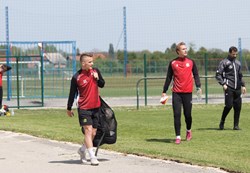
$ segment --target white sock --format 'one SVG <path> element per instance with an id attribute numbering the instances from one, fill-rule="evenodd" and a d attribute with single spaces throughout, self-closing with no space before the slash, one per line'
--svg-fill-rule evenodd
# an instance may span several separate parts
<path id="1" fill-rule="evenodd" d="M 187 130 L 187 132 L 191 132 L 191 128 L 190 130 Z"/>
<path id="2" fill-rule="evenodd" d="M 96 157 L 94 151 L 93 152 L 93 147 L 87 149 L 89 154 L 90 158 L 95 158 Z"/>
<path id="3" fill-rule="evenodd" d="M 86 149 L 86 148 L 85 144 L 83 144 L 80 149 L 80 150 L 84 152 Z"/>
<path id="4" fill-rule="evenodd" d="M 176 136 L 176 139 L 181 139 L 181 136 Z"/>

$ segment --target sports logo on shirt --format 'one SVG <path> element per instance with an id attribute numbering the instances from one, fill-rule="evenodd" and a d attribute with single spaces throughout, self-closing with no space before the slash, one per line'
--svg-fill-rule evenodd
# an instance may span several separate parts
<path id="1" fill-rule="evenodd" d="M 80 79 L 80 74 L 77 78 L 77 81 L 81 80 Z"/>
<path id="2" fill-rule="evenodd" d="M 174 60 L 173 62 L 172 60 L 172 65 L 175 65 L 173 66 L 178 67 L 178 63 Z"/>
<path id="3" fill-rule="evenodd" d="M 186 63 L 186 67 L 190 67 L 190 64 L 188 63 Z"/>
<path id="4" fill-rule="evenodd" d="M 86 84 L 88 82 L 85 78 L 83 81 L 83 84 Z"/>

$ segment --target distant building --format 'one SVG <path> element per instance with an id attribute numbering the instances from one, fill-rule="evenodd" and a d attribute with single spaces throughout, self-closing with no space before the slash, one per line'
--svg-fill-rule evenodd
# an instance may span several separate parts
<path id="1" fill-rule="evenodd" d="M 58 53 L 45 53 L 43 54 L 44 60 L 47 59 L 50 63 L 54 65 L 55 68 L 65 68 L 67 64 L 67 61 L 66 56 L 65 58 L 62 54 Z"/>

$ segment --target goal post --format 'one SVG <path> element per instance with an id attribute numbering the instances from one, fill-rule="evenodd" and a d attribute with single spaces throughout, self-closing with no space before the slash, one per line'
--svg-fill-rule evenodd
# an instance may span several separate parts
<path id="1" fill-rule="evenodd" d="M 41 77 L 41 62 L 39 61 L 19 61 L 18 60 L 18 64 L 25 64 L 30 65 L 34 64 L 34 67 L 37 67 L 37 76 L 39 79 L 40 81 Z M 10 62 L 8 63 L 12 65 L 10 66 L 16 65 L 17 63 L 17 62 Z"/>
<path id="2" fill-rule="evenodd" d="M 19 91 L 21 90 L 21 93 L 19 92 L 20 96 L 18 97 L 23 97 L 24 98 L 25 97 L 24 92 L 24 78 L 23 80 L 22 76 L 17 76 L 19 77 L 15 76 L 11 76 L 11 80 L 10 78 L 11 81 L 16 81 L 18 77 L 19 81 Z M 3 76 L 2 79 L 2 81 L 6 81 L 7 83 L 7 76 Z M 17 95 L 12 95 L 12 98 L 17 98 Z M 3 97 L 6 98 L 7 100 L 7 97 Z"/>
<path id="3" fill-rule="evenodd" d="M 0 64 L 8 64 L 13 68 L 5 73 L 3 77 L 3 84 L 3 91 L 4 98 L 7 98 L 7 100 L 3 100 L 3 104 L 7 104 L 11 108 L 32 107 L 44 107 L 44 96 L 43 65 L 43 57 L 40 55 L 28 55 L 24 56 L 0 56 Z"/>

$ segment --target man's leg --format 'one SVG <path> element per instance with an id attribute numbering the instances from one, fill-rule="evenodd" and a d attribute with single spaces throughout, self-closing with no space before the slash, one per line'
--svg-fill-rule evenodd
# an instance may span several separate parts
<path id="1" fill-rule="evenodd" d="M 241 91 L 242 90 L 238 90 L 236 91 L 235 92 L 235 98 L 233 103 L 234 113 L 234 125 L 233 129 L 236 130 L 240 130 L 239 125 L 239 121 L 241 109 L 242 104 Z"/>
<path id="2" fill-rule="evenodd" d="M 189 130 L 191 129 L 192 123 L 192 118 L 191 114 L 192 108 L 192 94 L 183 94 L 183 103 L 184 113 L 186 125 L 186 129 Z"/>
<path id="3" fill-rule="evenodd" d="M 93 134 L 95 130 L 94 131 L 92 125 L 85 125 L 84 127 L 85 135 L 84 140 L 84 144 L 85 144 L 91 160 L 91 164 L 94 165 L 98 165 L 99 163 L 96 157 L 93 148 L 94 150 L 93 145 L 93 136 L 94 136 Z"/>
<path id="4" fill-rule="evenodd" d="M 3 89 L 4 88 L 0 87 L 0 109 L 2 109 L 2 105 L 3 93 Z"/>
<path id="5" fill-rule="evenodd" d="M 1 86 L 0 89 L 0 116 L 4 115 L 5 113 L 4 109 L 1 108 L 3 108 L 2 104 L 3 94 L 3 90 Z"/>
<path id="6" fill-rule="evenodd" d="M 87 164 L 86 151 L 86 146 L 84 142 L 83 145 L 78 149 L 78 153 L 80 156 L 80 160 L 81 158 L 82 163 Z M 85 134 L 84 129 L 82 126 L 81 128 L 83 135 Z"/>
<path id="7" fill-rule="evenodd" d="M 174 123 L 176 138 L 176 142 L 174 143 L 179 144 L 181 140 L 180 134 L 181 124 L 181 107 L 182 101 L 180 95 L 176 93 L 173 93 L 172 95 L 173 101 L 172 99 L 172 103 L 174 118 Z"/>
<path id="8" fill-rule="evenodd" d="M 92 166 L 93 165 L 98 165 L 99 163 L 96 157 L 95 156 L 93 149 L 93 137 L 95 134 L 96 130 L 94 129 L 93 128 L 93 110 L 82 110 L 78 109 L 79 121 L 80 125 L 83 127 L 82 130 L 82 131 L 84 135 L 84 146 L 86 146 L 86 150 L 88 151 L 90 158 Z M 81 156 L 82 159 L 83 154 L 81 154 L 82 152 L 79 153 L 80 150 L 77 151 Z"/>
<path id="9" fill-rule="evenodd" d="M 232 108 L 233 104 L 233 93 L 231 89 L 229 88 L 225 91 L 224 92 L 225 100 L 225 104 L 222 114 L 220 123 L 219 128 L 221 130 L 225 129 L 224 128 L 224 125 L 226 118 L 228 114 Z"/>
<path id="10" fill-rule="evenodd" d="M 186 130 L 187 130 L 186 134 L 186 138 L 187 140 L 191 140 L 192 136 L 191 128 L 192 126 L 192 93 L 187 93 L 189 94 L 183 94 L 183 103 L 184 113 L 186 125 Z"/>

